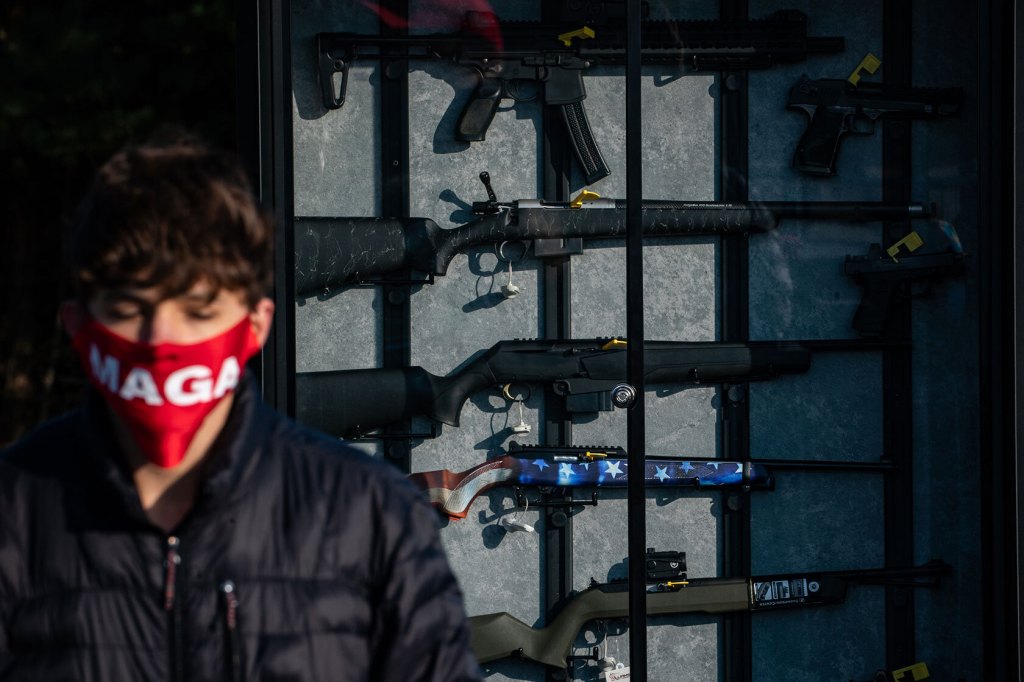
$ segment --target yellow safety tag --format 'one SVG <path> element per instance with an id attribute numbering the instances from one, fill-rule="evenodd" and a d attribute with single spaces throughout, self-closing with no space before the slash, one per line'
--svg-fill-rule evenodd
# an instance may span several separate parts
<path id="1" fill-rule="evenodd" d="M 901 247 L 906 247 L 908 253 L 915 251 L 924 244 L 923 240 L 916 231 L 913 231 L 887 249 L 887 254 L 891 257 L 894 262 L 899 262 L 897 256 Z"/>
<path id="2" fill-rule="evenodd" d="M 623 339 L 616 338 L 610 340 L 600 348 L 602 350 L 624 349 L 627 345 L 627 340 Z"/>
<path id="3" fill-rule="evenodd" d="M 585 201 L 595 200 L 601 197 L 598 193 L 588 190 L 583 190 L 578 196 L 571 200 L 570 204 L 570 208 L 576 209 L 580 209 Z"/>
<path id="4" fill-rule="evenodd" d="M 921 680 L 925 680 L 930 678 L 930 674 L 926 665 L 923 661 L 907 667 L 892 671 L 893 679 L 897 682 L 903 681 L 914 682 Z"/>
<path id="5" fill-rule="evenodd" d="M 582 28 L 560 34 L 558 38 L 565 46 L 570 47 L 573 39 L 576 38 L 585 39 L 590 38 L 594 38 L 595 34 L 594 30 L 584 25 Z"/>
<path id="6" fill-rule="evenodd" d="M 587 451 L 582 454 L 581 458 L 588 461 L 591 461 L 595 459 L 608 458 L 608 453 L 593 452 Z"/>
<path id="7" fill-rule="evenodd" d="M 664 585 L 670 588 L 680 587 L 688 585 L 688 580 L 682 581 L 669 581 L 664 583 Z"/>
<path id="8" fill-rule="evenodd" d="M 865 71 L 869 74 L 874 74 L 881 65 L 881 60 L 871 53 L 868 53 L 849 77 L 848 80 L 852 85 L 856 86 L 861 78 L 862 72 Z"/>

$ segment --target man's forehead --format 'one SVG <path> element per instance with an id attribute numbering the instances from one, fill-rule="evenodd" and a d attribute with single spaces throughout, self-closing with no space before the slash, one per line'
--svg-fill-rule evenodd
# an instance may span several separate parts
<path id="1" fill-rule="evenodd" d="M 169 290 L 164 287 L 156 286 L 141 282 L 129 283 L 118 287 L 102 288 L 98 293 L 101 300 L 113 301 L 118 300 L 127 300 L 140 301 L 155 304 L 163 301 L 175 299 L 189 301 L 209 302 L 215 300 L 224 290 L 213 286 L 205 280 L 201 280 L 194 283 L 185 290 Z"/>

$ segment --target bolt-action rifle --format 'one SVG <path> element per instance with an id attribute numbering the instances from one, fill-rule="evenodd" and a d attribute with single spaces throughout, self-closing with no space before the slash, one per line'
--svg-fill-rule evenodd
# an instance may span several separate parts
<path id="1" fill-rule="evenodd" d="M 907 585 L 919 587 L 938 587 L 941 576 L 950 572 L 951 567 L 940 561 L 933 561 L 921 566 L 902 569 L 876 569 L 824 572 L 819 571 L 740 578 L 710 578 L 686 579 L 685 574 L 673 579 L 660 581 L 647 589 L 647 614 L 654 615 L 699 612 L 714 614 L 748 611 L 763 611 L 841 603 L 850 585 Z M 471 644 L 478 661 L 482 663 L 510 656 L 516 656 L 564 669 L 574 639 L 582 626 L 589 620 L 628 617 L 628 583 L 622 581 L 595 585 L 568 599 L 561 610 L 545 628 L 533 628 L 504 612 L 470 617 Z"/>
<path id="2" fill-rule="evenodd" d="M 612 410 L 612 392 L 621 393 L 626 376 L 626 340 L 616 338 L 577 340 L 515 340 L 499 342 L 448 376 L 436 376 L 419 367 L 383 368 L 296 373 L 297 418 L 302 423 L 339 436 L 361 433 L 419 415 L 457 427 L 462 406 L 472 393 L 486 388 L 514 384 L 541 383 L 551 385 L 555 393 L 566 398 L 566 409 L 571 412 L 591 412 Z M 868 341 L 755 341 L 744 343 L 647 341 L 644 346 L 644 384 L 696 385 L 767 380 L 783 374 L 803 373 L 809 369 L 812 350 L 877 350 L 879 346 Z"/>
<path id="3" fill-rule="evenodd" d="M 626 237 L 626 208 L 623 200 L 597 198 L 596 194 L 585 192 L 573 202 L 550 202 L 538 200 L 520 200 L 507 203 L 498 202 L 486 172 L 480 174 L 490 200 L 472 203 L 477 219 L 456 228 L 442 229 L 432 220 L 424 218 L 297 218 L 295 234 L 295 285 L 298 296 L 310 296 L 370 276 L 406 269 L 427 273 L 432 277 L 445 274 L 449 263 L 460 252 L 480 244 L 555 238 L 607 238 Z M 783 219 L 867 222 L 928 218 L 929 214 L 923 204 L 900 204 L 873 202 L 761 202 L 754 204 L 711 202 L 643 201 L 641 228 L 645 236 L 709 236 L 758 233 L 774 230 Z"/>
<path id="4" fill-rule="evenodd" d="M 808 126 L 797 144 L 793 165 L 803 173 L 819 176 L 831 176 L 835 174 L 835 165 L 842 137 L 847 134 L 872 135 L 878 118 L 923 119 L 934 119 L 958 114 L 963 96 L 962 88 L 926 88 L 891 86 L 887 84 L 859 81 L 856 85 L 849 80 L 833 79 L 810 79 L 805 75 L 790 89 L 787 108 L 804 111 L 809 118 Z"/>
<path id="5" fill-rule="evenodd" d="M 348 68 L 357 59 L 375 59 L 394 62 L 415 59 L 446 60 L 474 69 L 480 80 L 458 119 L 455 137 L 461 141 L 482 141 L 502 99 L 524 101 L 540 94 L 545 105 L 558 107 L 588 185 L 610 174 L 597 145 L 582 103 L 586 96 L 582 75 L 585 69 L 599 65 L 621 65 L 625 63 L 625 28 L 623 22 L 607 16 L 589 25 L 530 22 L 503 22 L 490 12 L 468 12 L 458 33 L 402 36 L 387 36 L 350 33 L 319 33 L 316 38 L 319 58 L 318 75 L 325 108 L 340 109 L 346 98 Z M 807 37 L 807 17 L 798 10 L 781 10 L 764 19 L 748 21 L 648 21 L 643 23 L 641 53 L 645 64 L 677 64 L 695 71 L 715 71 L 756 69 L 803 61 L 811 54 L 840 53 L 844 48 L 843 37 Z M 524 96 L 518 91 L 520 81 L 536 82 L 543 92 Z M 340 73 L 340 87 L 335 87 L 335 75 Z"/>
<path id="6" fill-rule="evenodd" d="M 630 473 L 626 453 L 621 447 L 530 446 L 511 442 L 508 454 L 488 461 L 460 473 L 444 470 L 413 473 L 408 478 L 426 492 L 431 503 L 441 512 L 453 519 L 465 518 L 473 499 L 487 490 L 501 485 L 546 486 L 565 488 L 593 486 L 601 488 L 627 487 Z M 764 465 L 752 462 L 702 458 L 651 457 L 645 462 L 644 479 L 648 488 L 684 488 L 726 490 L 773 490 L 774 480 Z"/>

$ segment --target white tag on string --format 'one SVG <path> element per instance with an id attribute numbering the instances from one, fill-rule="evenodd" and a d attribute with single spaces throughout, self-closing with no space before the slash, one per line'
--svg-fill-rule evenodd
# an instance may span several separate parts
<path id="1" fill-rule="evenodd" d="M 532 533 L 536 531 L 533 526 L 527 523 L 518 520 L 517 518 L 504 516 L 499 519 L 499 525 L 507 531 L 512 532 L 525 532 Z"/>
<path id="2" fill-rule="evenodd" d="M 630 670 L 628 666 L 624 666 L 620 662 L 614 670 L 607 671 L 607 676 L 606 678 L 607 682 L 619 682 L 630 679 Z"/>

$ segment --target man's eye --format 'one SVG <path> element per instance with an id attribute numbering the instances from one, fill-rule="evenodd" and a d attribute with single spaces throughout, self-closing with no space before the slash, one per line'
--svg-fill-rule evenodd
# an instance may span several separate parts
<path id="1" fill-rule="evenodd" d="M 196 320 L 208 320 L 213 319 L 216 315 L 216 311 L 208 308 L 201 309 L 197 309 L 189 311 L 189 317 Z"/>
<path id="2" fill-rule="evenodd" d="M 142 313 L 139 308 L 134 306 L 116 306 L 108 309 L 107 313 L 111 318 L 119 320 L 127 320 L 138 316 Z"/>

